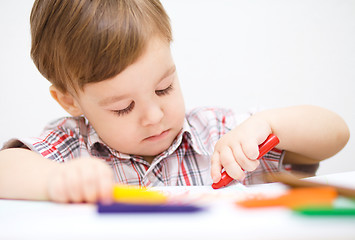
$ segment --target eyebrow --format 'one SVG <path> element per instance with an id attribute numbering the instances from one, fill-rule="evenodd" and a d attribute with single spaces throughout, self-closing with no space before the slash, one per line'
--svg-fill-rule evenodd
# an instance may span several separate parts
<path id="1" fill-rule="evenodd" d="M 102 106 L 108 105 L 112 103 L 116 102 L 125 98 L 126 96 L 127 95 L 122 95 L 120 96 L 111 96 L 104 99 L 100 101 L 99 100 L 99 105 Z M 163 79 L 164 79 L 169 76 L 176 71 L 176 65 L 174 65 L 168 69 L 162 76 L 159 80 L 160 83 Z"/>
<path id="2" fill-rule="evenodd" d="M 176 71 L 176 65 L 174 65 L 166 71 L 160 79 L 159 82 L 163 80 L 165 78 L 169 76 Z"/>
<path id="3" fill-rule="evenodd" d="M 125 95 L 121 95 L 123 96 L 111 96 L 100 101 L 99 100 L 99 105 L 102 106 L 108 105 L 112 103 L 116 102 L 122 99 L 124 99 Z"/>

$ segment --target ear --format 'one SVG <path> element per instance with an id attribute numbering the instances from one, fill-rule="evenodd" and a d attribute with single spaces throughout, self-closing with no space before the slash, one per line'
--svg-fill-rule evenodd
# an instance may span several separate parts
<path id="1" fill-rule="evenodd" d="M 83 114 L 80 106 L 75 98 L 68 92 L 64 93 L 62 92 L 54 86 L 52 84 L 49 89 L 51 95 L 62 107 L 65 110 L 71 115 L 75 117 Z"/>

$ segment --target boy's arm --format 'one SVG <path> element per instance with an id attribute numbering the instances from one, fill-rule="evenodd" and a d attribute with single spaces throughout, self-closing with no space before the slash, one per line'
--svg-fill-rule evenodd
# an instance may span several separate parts
<path id="1" fill-rule="evenodd" d="M 259 165 L 259 161 L 255 161 L 259 153 L 258 147 L 267 137 L 271 133 L 275 134 L 281 141 L 277 147 L 286 151 L 284 163 L 301 164 L 309 164 L 316 163 L 333 155 L 342 149 L 349 139 L 349 130 L 343 119 L 336 114 L 323 108 L 312 106 L 297 106 L 291 107 L 264 111 L 254 115 L 222 137 L 217 143 L 212 158 L 211 174 L 214 182 L 219 182 L 221 169 L 224 167 L 229 175 L 236 179 L 241 179 L 245 176 L 243 170 L 252 171 Z"/>
<path id="2" fill-rule="evenodd" d="M 112 170 L 104 163 L 100 160 L 91 158 L 80 159 L 76 159 L 69 162 L 60 164 L 44 158 L 40 155 L 27 149 L 15 148 L 0 151 L 0 198 L 35 200 L 50 200 L 60 202 L 94 202 L 98 200 L 111 201 L 111 193 L 113 181 L 113 177 Z"/>
<path id="3" fill-rule="evenodd" d="M 301 164 L 313 164 L 332 156 L 341 150 L 346 144 L 350 135 L 347 125 L 341 117 L 334 113 L 323 108 L 312 106 L 296 106 L 287 108 L 277 109 L 261 112 L 259 117 L 263 118 L 269 123 L 272 132 L 280 139 L 280 143 L 277 147 L 286 151 L 284 163 Z"/>
<path id="4" fill-rule="evenodd" d="M 47 180 L 50 174 L 58 163 L 47 160 L 38 154 L 26 149 L 18 148 L 13 148 L 0 151 L 0 198 L 26 199 L 31 200 L 48 200 L 47 187 Z"/>

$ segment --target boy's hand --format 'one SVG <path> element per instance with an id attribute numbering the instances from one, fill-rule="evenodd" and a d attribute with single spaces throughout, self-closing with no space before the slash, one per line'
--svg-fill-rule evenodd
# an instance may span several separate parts
<path id="1" fill-rule="evenodd" d="M 260 162 L 256 160 L 259 154 L 259 146 L 268 136 L 272 131 L 268 122 L 261 118 L 256 116 L 253 116 L 220 138 L 216 144 L 214 152 L 211 161 L 211 175 L 214 183 L 218 182 L 221 177 L 221 171 L 223 167 L 231 178 L 242 180 L 245 176 L 243 170 L 250 171 L 256 170 Z"/>
<path id="2" fill-rule="evenodd" d="M 78 203 L 84 202 L 93 203 L 99 200 L 101 201 L 108 202 L 112 201 L 112 191 L 114 180 L 112 169 L 101 160 L 93 158 L 78 158 L 67 163 L 61 164 L 57 166 L 49 177 L 47 189 L 49 199 L 56 202 L 69 203 L 67 202 Z"/>

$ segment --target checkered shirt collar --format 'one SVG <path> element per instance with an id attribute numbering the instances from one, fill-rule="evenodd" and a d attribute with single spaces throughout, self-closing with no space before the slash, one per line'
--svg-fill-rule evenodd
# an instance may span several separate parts
<path id="1" fill-rule="evenodd" d="M 182 130 L 178 134 L 172 145 L 165 151 L 160 154 L 154 161 L 159 161 L 165 158 L 173 153 L 181 144 L 185 137 L 188 143 L 197 154 L 204 155 L 208 155 L 207 151 L 205 150 L 203 145 L 198 143 L 202 141 L 198 141 L 197 137 L 193 132 L 186 118 L 185 118 Z M 87 140 L 88 148 L 90 152 L 95 151 L 103 152 L 104 151 L 109 151 L 111 154 L 120 159 L 131 159 L 133 158 L 139 160 L 143 160 L 143 157 L 139 156 L 121 153 L 110 147 L 106 145 L 98 135 L 90 123 L 86 119 L 88 128 L 88 133 Z"/>

